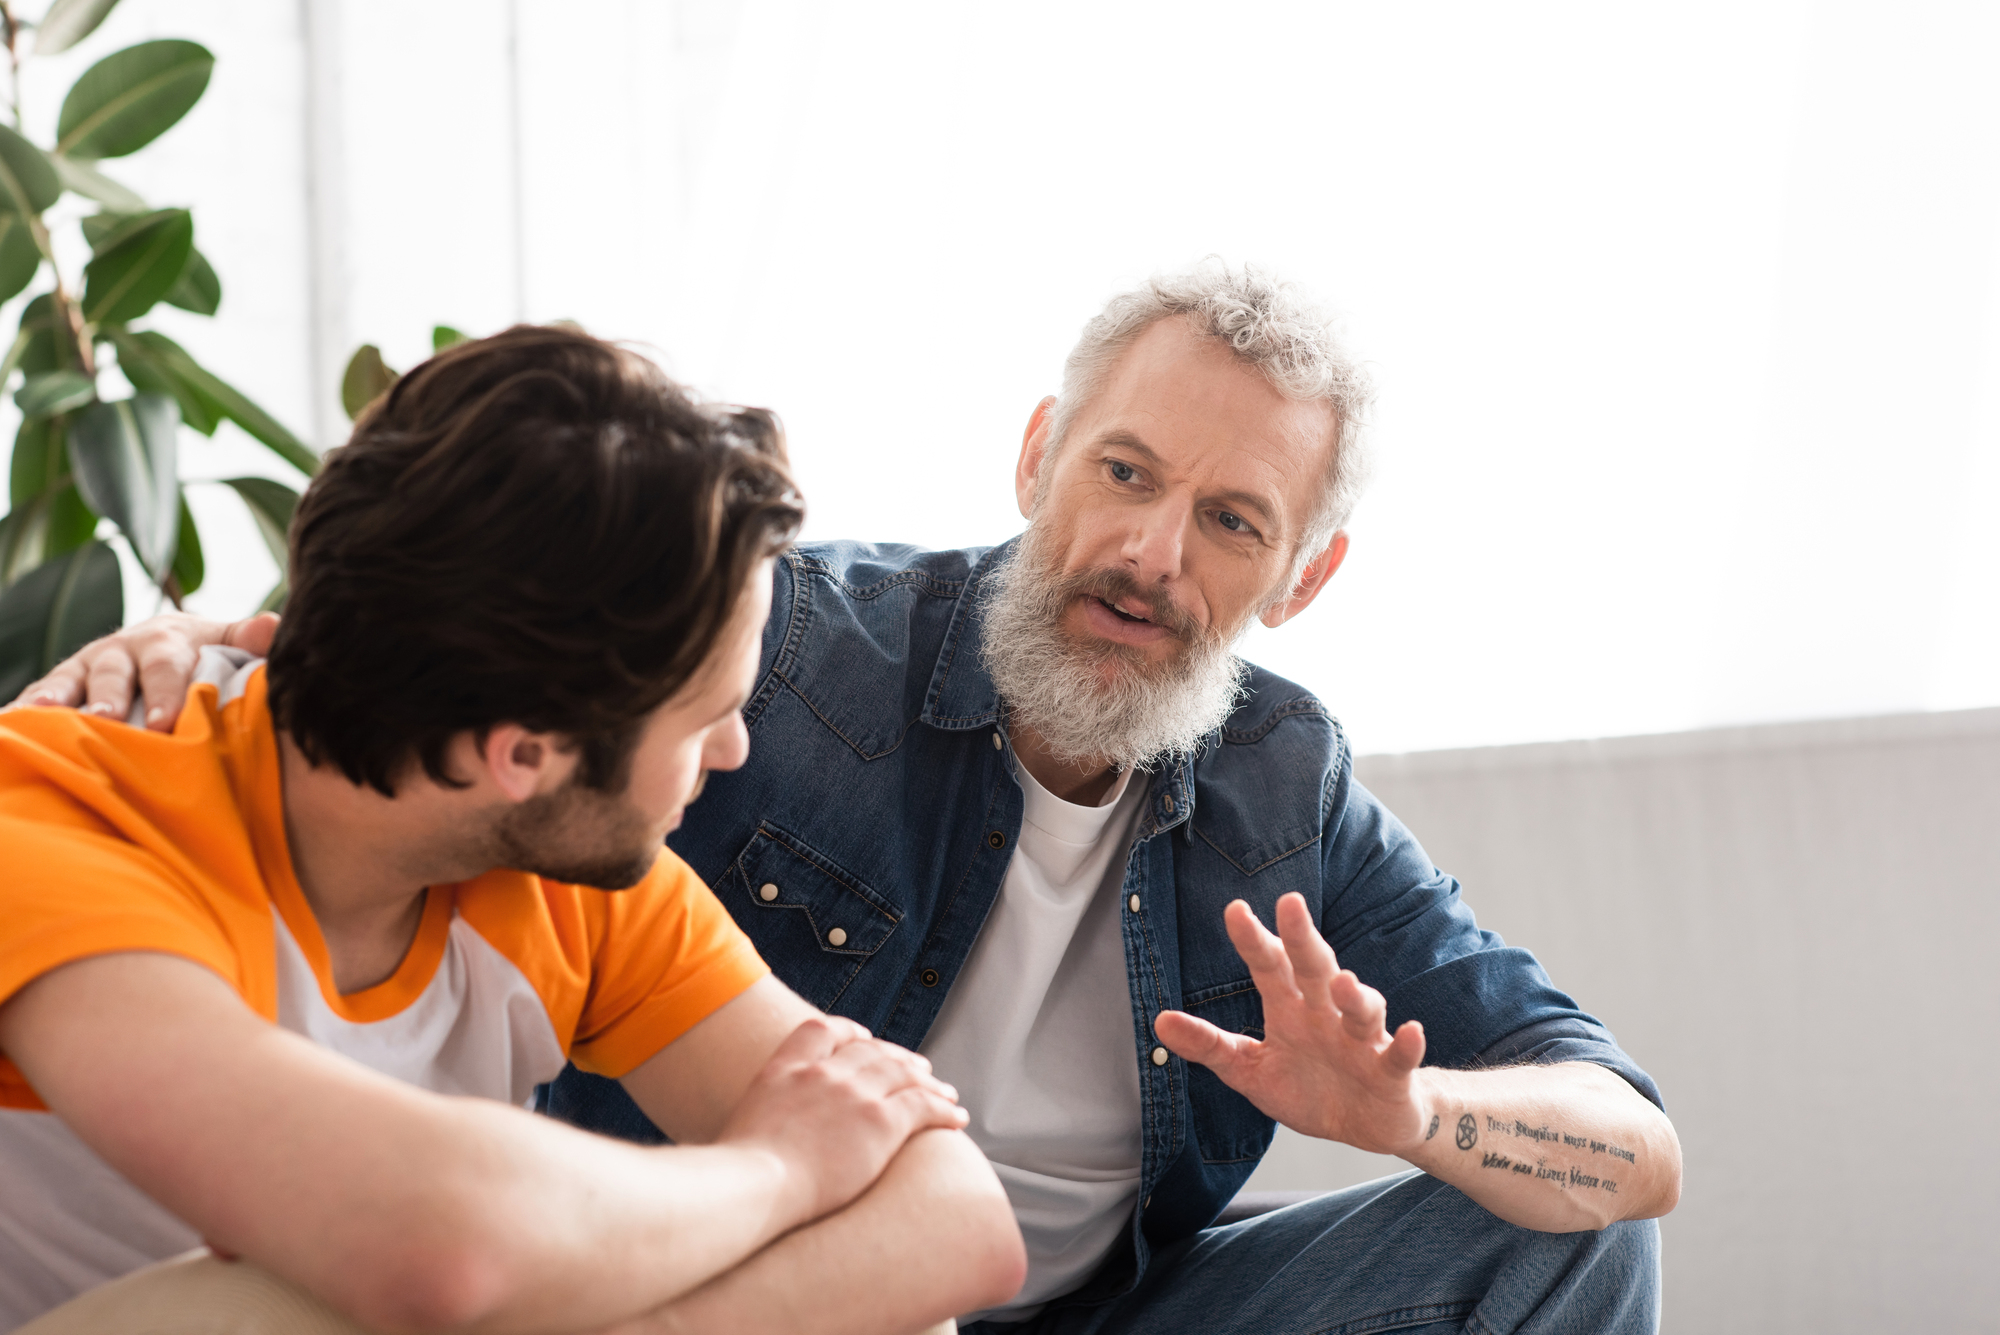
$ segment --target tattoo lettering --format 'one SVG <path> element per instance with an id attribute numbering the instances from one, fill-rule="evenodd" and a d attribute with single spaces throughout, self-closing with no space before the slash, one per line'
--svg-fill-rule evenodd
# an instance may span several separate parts
<path id="1" fill-rule="evenodd" d="M 1487 1115 L 1485 1119 L 1485 1131 L 1545 1143 L 1560 1143 L 1564 1146 L 1597 1154 L 1604 1154 L 1637 1165 L 1635 1152 L 1607 1142 L 1544 1126 L 1530 1126 L 1518 1119 L 1510 1123 Z M 1461 1148 L 1469 1148 L 1471 1142 L 1464 1138 L 1465 1119 L 1461 1119 Z"/>
<path id="2" fill-rule="evenodd" d="M 1601 1190 L 1615 1195 L 1618 1191 L 1618 1182 L 1588 1173 L 1576 1165 L 1549 1167 L 1546 1158 L 1537 1158 L 1531 1163 L 1491 1149 L 1482 1152 L 1480 1168 L 1498 1170 L 1551 1182 L 1563 1190 Z M 1635 1155 L 1614 1146 L 1542 1127 L 1530 1127 L 1519 1120 L 1510 1124 L 1488 1116 L 1486 1120 L 1488 1131 L 1531 1140 L 1538 1143 L 1560 1141 L 1571 1148 L 1611 1154 L 1635 1163 Z M 1461 1149 L 1471 1149 L 1478 1136 L 1476 1120 L 1468 1114 L 1461 1118 L 1458 1127 L 1458 1143 Z"/>
<path id="3" fill-rule="evenodd" d="M 1433 1138 L 1436 1134 L 1440 1125 L 1440 1117 L 1434 1114 L 1430 1121 L 1429 1126 L 1424 1138 L 1427 1141 Z"/>

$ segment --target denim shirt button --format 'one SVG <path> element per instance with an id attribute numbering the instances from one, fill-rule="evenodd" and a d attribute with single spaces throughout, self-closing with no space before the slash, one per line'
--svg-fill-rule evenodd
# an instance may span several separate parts
<path id="1" fill-rule="evenodd" d="M 933 968 L 927 968 L 922 970 L 919 976 L 921 983 L 928 988 L 937 986 L 940 980 L 939 972 Z"/>
<path id="2" fill-rule="evenodd" d="M 848 934 L 843 928 L 835 927 L 828 932 L 826 939 L 830 945 L 837 948 L 845 945 L 848 939 Z"/>
<path id="3" fill-rule="evenodd" d="M 1163 1047 L 1155 1047 L 1151 1054 L 1151 1061 L 1156 1066 L 1163 1066 L 1168 1062 L 1169 1052 Z"/>
<path id="4" fill-rule="evenodd" d="M 999 751 L 1004 749 L 1004 744 L 1000 733 L 996 731 L 992 735 L 992 740 L 995 751 Z"/>
<path id="5" fill-rule="evenodd" d="M 987 842 L 991 848 L 998 850 L 1004 847 L 1006 841 L 1006 837 L 1003 832 L 996 830 L 988 833 Z"/>
<path id="6" fill-rule="evenodd" d="M 774 883 L 767 883 L 761 886 L 758 893 L 761 900 L 767 903 L 777 900 L 779 889 Z"/>
<path id="7" fill-rule="evenodd" d="M 1171 792 L 1163 795 L 1162 802 L 1163 808 L 1166 813 L 1170 815 L 1175 811 L 1175 802 Z"/>
<path id="8" fill-rule="evenodd" d="M 1135 914 L 1140 911 L 1141 904 L 1141 900 L 1139 895 L 1135 893 L 1130 896 L 1128 902 L 1129 911 Z"/>

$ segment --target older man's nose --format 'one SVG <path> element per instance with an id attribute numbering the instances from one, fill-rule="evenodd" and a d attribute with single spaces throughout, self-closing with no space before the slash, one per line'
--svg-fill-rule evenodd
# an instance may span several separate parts
<path id="1" fill-rule="evenodd" d="M 1145 585 L 1170 583 L 1182 573 L 1185 541 L 1189 516 L 1176 512 L 1176 507 L 1167 503 L 1144 506 L 1135 517 L 1126 538 L 1122 555 L 1134 575 Z"/>

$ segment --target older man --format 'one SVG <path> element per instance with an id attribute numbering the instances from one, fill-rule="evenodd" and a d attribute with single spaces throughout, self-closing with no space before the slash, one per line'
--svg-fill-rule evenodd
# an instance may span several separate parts
<path id="1" fill-rule="evenodd" d="M 1015 477 L 1027 533 L 1001 548 L 936 552 L 846 543 L 801 546 L 781 558 L 755 691 L 745 709 L 754 747 L 744 768 L 721 775 L 671 844 L 708 882 L 782 978 L 812 1003 L 923 1051 L 962 1094 L 974 1137 L 1002 1176 L 1029 1248 L 1029 1277 L 1015 1300 L 967 1318 L 991 1331 L 1651 1330 L 1658 1324 L 1657 1227 L 1679 1195 L 1680 1149 L 1653 1083 L 1526 953 L 1479 929 L 1453 882 L 1357 781 L 1340 727 L 1311 693 L 1234 658 L 1229 649 L 1253 617 L 1276 627 L 1309 607 L 1342 562 L 1356 481 L 1363 378 L 1295 290 L 1211 263 L 1118 297 L 1087 327 L 1055 396 L 1032 413 Z M 1417 1170 L 1225 1227 L 1211 1226 L 1268 1148 L 1275 1124 L 1405 1159 Z M 170 697 L 175 664 L 188 655 L 184 626 L 98 651 L 91 693 L 121 710 L 137 657 Z M 552 1091 L 551 1111 L 602 1129 L 646 1132 L 618 1087 L 570 1071 Z M 74 700 L 87 663 L 46 688 Z"/>

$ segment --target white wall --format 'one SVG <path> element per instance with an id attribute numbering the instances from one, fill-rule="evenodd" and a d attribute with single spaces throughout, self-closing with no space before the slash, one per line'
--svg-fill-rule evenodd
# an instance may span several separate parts
<path id="1" fill-rule="evenodd" d="M 810 532 L 946 544 L 996 541 L 1018 528 L 1007 481 L 1020 430 L 1083 319 L 1117 286 L 1212 251 L 1275 265 L 1329 294 L 1379 378 L 1378 481 L 1356 521 L 1354 556 L 1323 603 L 1249 652 L 1323 693 L 1367 752 L 1654 731 L 1726 722 L 2000 704 L 2000 531 L 1986 519 L 2000 503 L 2000 83 L 2000 10 L 1977 3 L 1694 3 L 1666 11 L 1598 6 L 1029 3 L 993 9 L 792 0 L 180 0 L 126 0 L 82 57 L 161 31 L 206 40 L 221 57 L 208 103 L 122 172 L 187 202 L 228 289 L 221 321 L 164 321 L 302 430 L 337 439 L 329 382 L 349 347 L 368 338 L 408 366 L 437 320 L 485 331 L 517 317 L 567 317 L 649 343 L 704 391 L 783 411 L 813 506 Z M 270 573 L 247 523 L 233 523 L 201 608 L 242 611 Z"/>
<path id="2" fill-rule="evenodd" d="M 2000 1306 L 2000 1160 L 1989 1150 L 2000 1092 L 1991 1036 L 2000 1016 L 2000 833 L 2000 709 L 1363 759 L 1362 780 L 1415 830 L 1436 862 L 1459 877 L 1482 925 L 1537 953 L 1557 983 L 1603 1020 L 1660 1085 L 1684 1147 L 1686 1190 L 1664 1225 L 1667 1330 L 1726 1333 L 1990 1330 Z M 1398 1162 L 1283 1133 L 1251 1184 L 1252 1190 L 1327 1189 L 1405 1168 Z"/>

